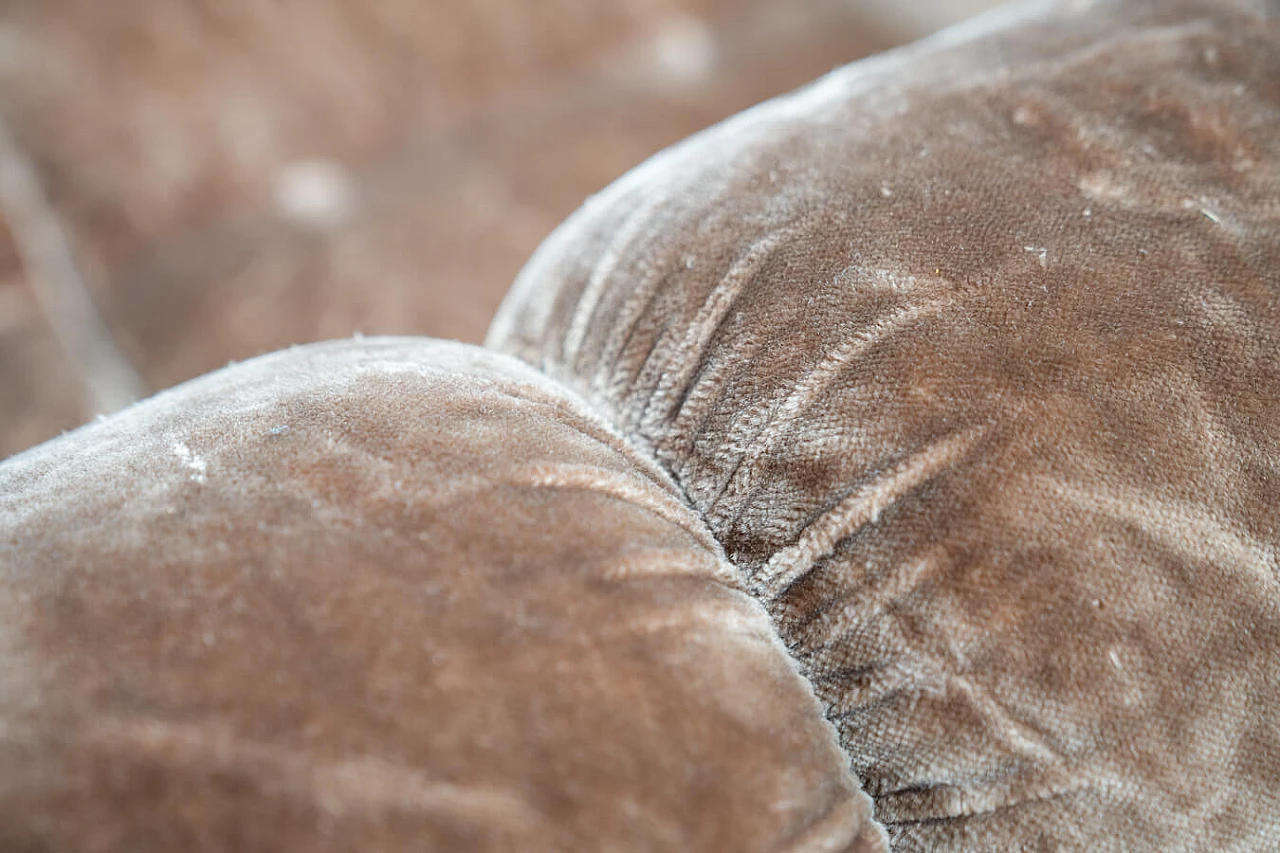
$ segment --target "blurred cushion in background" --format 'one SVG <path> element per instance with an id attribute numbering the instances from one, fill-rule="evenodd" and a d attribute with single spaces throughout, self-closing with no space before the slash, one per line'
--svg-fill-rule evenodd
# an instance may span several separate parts
<path id="1" fill-rule="evenodd" d="M 0 16 L 0 109 L 41 176 L 116 339 L 153 391 L 224 364 L 293 343 L 364 333 L 413 333 L 478 342 L 503 293 L 536 243 L 589 195 L 654 151 L 732 113 L 891 43 L 868 16 L 841 0 L 589 0 L 277 3 L 138 0 L 107 5 L 81 0 L 8 3 Z M 93 414 L 81 370 L 60 350 L 27 287 L 13 249 L 0 238 L 0 458 L 78 424 Z"/>

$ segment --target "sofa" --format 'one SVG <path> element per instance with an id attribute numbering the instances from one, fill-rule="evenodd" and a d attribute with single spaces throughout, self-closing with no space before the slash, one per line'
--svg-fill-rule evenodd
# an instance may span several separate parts
<path id="1" fill-rule="evenodd" d="M 587 201 L 530 258 L 491 325 L 485 348 L 423 338 L 358 338 L 296 347 L 218 370 L 0 463 L 0 851 L 636 850 L 737 851 L 1273 850 L 1280 848 L 1280 5 L 1272 0 L 1035 0 L 843 69 L 669 148 Z"/>

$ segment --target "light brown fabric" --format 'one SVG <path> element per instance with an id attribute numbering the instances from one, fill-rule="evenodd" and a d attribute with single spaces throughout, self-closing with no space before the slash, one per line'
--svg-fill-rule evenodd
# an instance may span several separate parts
<path id="1" fill-rule="evenodd" d="M 771 614 L 824 704 L 897 850 L 1280 850 L 1280 13 L 1276 2 L 1152 2 L 1035 3 L 911 48 L 840 70 L 805 90 L 757 108 L 658 157 L 591 201 L 542 247 L 499 314 L 489 339 L 589 397 L 669 471 Z"/>
<path id="2" fill-rule="evenodd" d="M 8 461 L 0 478 L 0 851 L 688 850 L 830 851 L 886 849 L 831 730 L 757 602 L 738 590 L 717 546 L 660 473 L 577 401 L 516 361 L 464 345 L 372 338 L 281 353 L 213 374 Z"/>
<path id="3" fill-rule="evenodd" d="M 0 464 L 0 849 L 39 850 L 1003 850 L 1268 851 L 1280 845 L 1280 7 L 1275 2 L 1067 2 L 1034 4 L 833 75 L 682 144 L 595 197 L 539 250 L 494 323 L 489 344 L 523 358 L 419 340 L 364 340 L 309 348 L 231 367 Z"/>

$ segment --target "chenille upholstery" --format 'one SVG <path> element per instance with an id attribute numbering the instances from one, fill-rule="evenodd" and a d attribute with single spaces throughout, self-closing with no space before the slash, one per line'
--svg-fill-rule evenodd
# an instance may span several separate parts
<path id="1" fill-rule="evenodd" d="M 422 340 L 368 339 L 306 347 L 225 369 L 0 464 L 0 848 L 26 850 L 1014 850 L 1265 851 L 1280 848 L 1280 3 L 1257 0 L 1066 0 L 1024 6 L 833 74 L 684 142 L 590 199 L 533 257 L 492 325 L 486 350 Z"/>

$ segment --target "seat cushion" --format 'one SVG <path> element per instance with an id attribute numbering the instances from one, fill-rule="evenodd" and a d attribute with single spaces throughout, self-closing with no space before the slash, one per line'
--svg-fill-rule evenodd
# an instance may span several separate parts
<path id="1" fill-rule="evenodd" d="M 0 844 L 4 851 L 397 851 L 624 850 L 877 851 L 885 841 L 809 686 L 800 678 L 760 604 L 742 590 L 715 542 L 666 477 L 577 399 L 513 359 L 464 345 L 409 339 L 366 339 L 301 348 L 229 367 L 6 461 L 0 469 Z"/>
<path id="2" fill-rule="evenodd" d="M 1280 5 L 1274 2 L 1100 1 L 1022 4 L 927 42 L 836 71 L 808 88 L 749 111 L 660 155 L 591 200 L 547 241 L 525 270 L 491 329 L 489 345 L 519 356 L 588 398 L 668 471 L 770 615 L 816 691 L 897 850 L 1264 850 L 1280 844 L 1280 433 Z"/>

